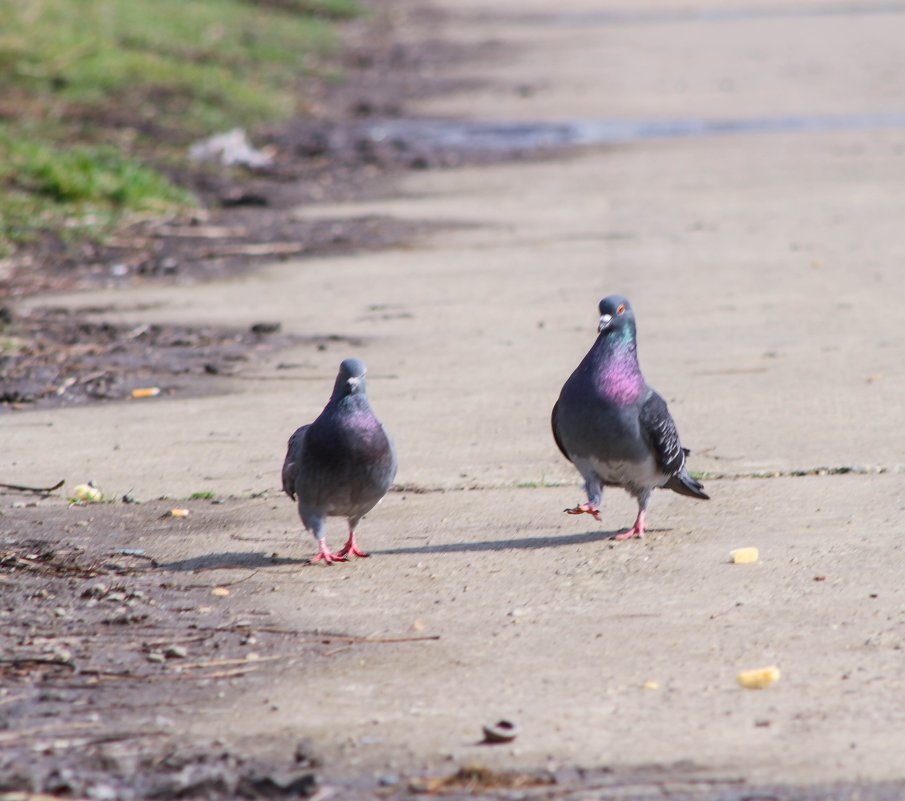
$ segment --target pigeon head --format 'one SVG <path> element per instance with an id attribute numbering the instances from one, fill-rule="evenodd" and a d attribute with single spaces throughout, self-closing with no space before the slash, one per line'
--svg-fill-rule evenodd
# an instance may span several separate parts
<path id="1" fill-rule="evenodd" d="M 600 317 L 597 330 L 601 334 L 620 333 L 625 337 L 634 338 L 635 320 L 631 305 L 626 297 L 619 295 L 610 295 L 601 300 L 599 304 Z"/>
<path id="2" fill-rule="evenodd" d="M 347 358 L 341 363 L 333 390 L 333 398 L 339 398 L 354 394 L 365 394 L 365 376 L 367 371 L 363 362 L 356 358 Z"/>

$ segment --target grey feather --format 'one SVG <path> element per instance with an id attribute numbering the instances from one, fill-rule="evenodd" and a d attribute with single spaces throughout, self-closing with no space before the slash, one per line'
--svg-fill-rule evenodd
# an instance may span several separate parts
<path id="1" fill-rule="evenodd" d="M 665 401 L 646 383 L 637 361 L 635 320 L 628 299 L 611 295 L 600 302 L 599 335 L 594 345 L 564 385 L 551 417 L 554 438 L 560 450 L 576 467 L 584 478 L 590 511 L 599 508 L 604 486 L 622 486 L 639 501 L 639 517 L 635 524 L 643 531 L 643 517 L 653 489 L 663 487 L 695 498 L 708 499 L 701 484 L 689 475 L 686 466 L 687 449 L 682 446 L 676 426 Z"/>
<path id="2" fill-rule="evenodd" d="M 321 414 L 311 423 L 298 428 L 290 437 L 282 471 L 282 486 L 287 495 L 297 501 L 300 517 L 306 529 L 319 540 L 324 540 L 325 518 L 333 515 L 347 517 L 351 536 L 360 521 L 386 494 L 395 478 L 397 459 L 393 443 L 371 409 L 365 390 L 365 367 L 358 359 L 348 359 L 342 362 L 331 397 Z"/>

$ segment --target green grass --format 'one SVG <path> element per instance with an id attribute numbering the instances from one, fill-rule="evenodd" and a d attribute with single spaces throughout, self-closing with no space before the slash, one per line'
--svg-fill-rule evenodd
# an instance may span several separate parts
<path id="1" fill-rule="evenodd" d="M 30 239 L 38 231 L 50 229 L 82 230 L 81 222 L 100 231 L 125 212 L 172 208 L 191 199 L 145 163 L 171 163 L 193 139 L 237 126 L 249 128 L 299 112 L 298 87 L 336 46 L 336 21 L 360 12 L 354 0 L 9 0 L 0 0 L 0 201 L 0 251 Z"/>
<path id="2" fill-rule="evenodd" d="M 216 494 L 212 491 L 201 491 L 197 492 L 194 492 L 189 496 L 189 500 L 212 500 L 216 498 Z"/>
<path id="3" fill-rule="evenodd" d="M 43 229 L 59 225 L 61 238 L 102 233 L 111 227 L 122 212 L 163 212 L 177 205 L 189 205 L 191 195 L 172 184 L 160 174 L 108 145 L 58 147 L 40 139 L 24 138 L 14 130 L 0 125 L 0 244 L 19 245 L 29 242 Z"/>

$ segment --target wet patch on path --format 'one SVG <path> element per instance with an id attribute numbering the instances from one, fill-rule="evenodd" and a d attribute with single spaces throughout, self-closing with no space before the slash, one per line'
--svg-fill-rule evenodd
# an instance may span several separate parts
<path id="1" fill-rule="evenodd" d="M 367 131 L 375 144 L 411 150 L 459 151 L 459 158 L 482 153 L 493 153 L 503 157 L 517 153 L 552 155 L 554 151 L 570 148 L 631 144 L 652 140 L 755 134 L 775 134 L 850 131 L 905 130 L 905 113 L 877 113 L 873 114 L 781 116 L 744 119 L 665 119 L 661 120 L 595 119 L 556 122 L 506 121 L 493 122 L 439 119 L 395 119 L 373 124 Z"/>

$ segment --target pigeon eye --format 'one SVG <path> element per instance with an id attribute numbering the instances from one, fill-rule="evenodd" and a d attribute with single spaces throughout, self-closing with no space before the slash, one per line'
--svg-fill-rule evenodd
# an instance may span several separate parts
<path id="1" fill-rule="evenodd" d="M 625 308 L 624 304 L 620 304 L 617 309 L 617 314 L 619 314 L 620 315 L 624 313 L 625 309 Z"/>

